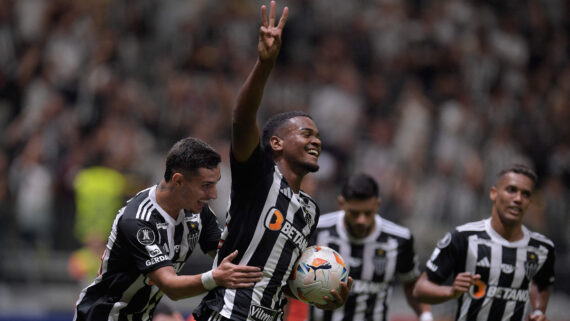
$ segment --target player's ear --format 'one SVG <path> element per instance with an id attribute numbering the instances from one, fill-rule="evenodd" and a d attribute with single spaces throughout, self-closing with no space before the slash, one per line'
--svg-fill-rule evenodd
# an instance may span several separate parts
<path id="1" fill-rule="evenodd" d="M 489 196 L 492 201 L 495 201 L 497 194 L 497 190 L 495 186 L 492 186 L 490 189 Z"/>
<path id="2" fill-rule="evenodd" d="M 269 140 L 270 145 L 273 151 L 279 151 L 283 149 L 283 140 L 277 136 L 271 136 L 271 138 Z"/>
<path id="3" fill-rule="evenodd" d="M 183 182 L 184 178 L 183 174 L 179 173 L 180 172 L 175 172 L 172 177 L 171 180 L 173 184 L 177 185 L 181 185 Z"/>

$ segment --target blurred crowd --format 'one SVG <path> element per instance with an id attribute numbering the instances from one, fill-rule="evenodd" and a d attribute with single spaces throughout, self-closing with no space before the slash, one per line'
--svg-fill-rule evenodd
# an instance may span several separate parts
<path id="1" fill-rule="evenodd" d="M 380 215 L 409 227 L 415 233 L 418 254 L 424 261 L 439 238 L 453 226 L 490 216 L 489 190 L 499 169 L 514 162 L 531 165 L 540 177 L 534 203 L 526 216 L 527 226 L 552 238 L 557 246 L 557 291 L 570 292 L 570 253 L 570 1 L 558 0 L 517 1 L 405 0 L 290 0 L 277 2 L 290 8 L 282 50 L 262 103 L 262 119 L 278 111 L 297 109 L 309 112 L 318 124 L 323 141 L 320 171 L 312 175 L 306 188 L 315 196 L 323 212 L 335 210 L 340 181 L 355 170 L 369 173 L 380 181 L 383 203 Z M 73 251 L 71 274 L 80 278 L 92 263 L 82 251 L 98 252 L 119 206 L 140 189 L 159 181 L 164 171 L 163 158 L 170 145 L 184 136 L 196 136 L 212 144 L 224 156 L 224 179 L 219 185 L 218 215 L 223 221 L 228 186 L 228 161 L 231 109 L 237 92 L 255 60 L 260 1 L 244 0 L 215 1 L 199 0 L 0 0 L 0 224 L 4 226 L 0 241 L 12 248 L 43 252 Z"/>

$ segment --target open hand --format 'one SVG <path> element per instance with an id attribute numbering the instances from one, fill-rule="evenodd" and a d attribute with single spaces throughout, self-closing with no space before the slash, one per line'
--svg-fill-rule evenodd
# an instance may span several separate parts
<path id="1" fill-rule="evenodd" d="M 277 26 L 275 26 L 276 14 L 276 4 L 274 0 L 270 2 L 269 18 L 267 14 L 267 7 L 264 5 L 261 6 L 261 11 L 262 25 L 259 32 L 258 51 L 259 57 L 261 61 L 270 60 L 275 60 L 279 52 L 282 43 L 281 38 L 282 32 L 288 17 L 288 7 L 284 7 L 282 15 Z"/>
<path id="2" fill-rule="evenodd" d="M 212 273 L 215 281 L 217 285 L 228 288 L 234 288 L 253 287 L 255 283 L 261 280 L 262 274 L 261 270 L 257 267 L 233 264 L 232 261 L 237 257 L 238 251 L 236 250 L 224 258 L 221 263 Z"/>

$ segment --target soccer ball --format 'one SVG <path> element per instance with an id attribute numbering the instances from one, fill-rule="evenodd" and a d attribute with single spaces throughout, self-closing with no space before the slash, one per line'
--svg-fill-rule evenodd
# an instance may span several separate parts
<path id="1" fill-rule="evenodd" d="M 288 281 L 289 286 L 294 295 L 300 300 L 311 305 L 318 304 L 327 304 L 323 297 L 326 296 L 331 297 L 330 290 L 334 289 L 340 291 L 340 282 L 347 282 L 349 272 L 347 267 L 339 253 L 328 247 L 315 245 L 305 249 L 295 264 L 290 278 Z"/>

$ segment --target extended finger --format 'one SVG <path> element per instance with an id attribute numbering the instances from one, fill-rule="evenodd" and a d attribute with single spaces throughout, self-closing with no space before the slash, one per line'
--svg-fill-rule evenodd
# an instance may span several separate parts
<path id="1" fill-rule="evenodd" d="M 226 262 L 230 262 L 234 259 L 235 259 L 238 253 L 238 250 L 236 250 L 234 251 L 225 257 L 222 261 L 222 263 Z"/>
<path id="2" fill-rule="evenodd" d="M 288 11 L 289 11 L 288 7 L 284 7 L 282 15 L 280 19 L 277 27 L 282 30 L 284 27 L 287 21 L 288 15 Z"/>
<path id="3" fill-rule="evenodd" d="M 264 5 L 262 5 L 261 8 L 262 26 L 266 27 L 268 26 L 267 15 L 267 7 Z"/>
<path id="4" fill-rule="evenodd" d="M 269 20 L 269 26 L 272 27 L 275 25 L 275 17 L 276 5 L 275 1 L 271 1 L 270 5 Z"/>

